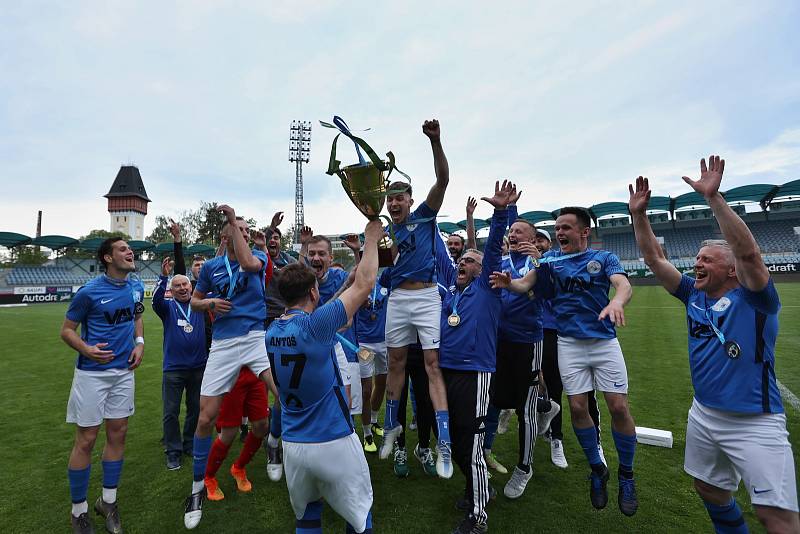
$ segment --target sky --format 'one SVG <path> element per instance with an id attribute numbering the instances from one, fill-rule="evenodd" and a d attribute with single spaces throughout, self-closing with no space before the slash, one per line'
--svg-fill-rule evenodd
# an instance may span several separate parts
<path id="1" fill-rule="evenodd" d="M 519 212 L 627 200 L 627 183 L 646 174 L 656 195 L 676 195 L 690 191 L 679 176 L 698 176 L 700 158 L 715 152 L 727 160 L 723 189 L 751 183 L 783 183 L 800 177 L 800 3 L 787 1 L 734 2 L 500 2 L 340 2 L 324 0 L 277 0 L 250 2 L 188 0 L 176 2 L 4 2 L 0 16 L 0 136 L 1 230 L 34 235 L 37 210 L 43 210 L 43 233 L 78 237 L 110 225 L 104 197 L 121 165 L 138 165 L 151 201 L 144 231 L 149 234 L 156 215 L 175 216 L 206 201 L 231 204 L 238 213 L 267 225 L 275 211 L 286 211 L 285 230 L 294 220 L 294 165 L 287 160 L 290 121 L 313 121 L 311 161 L 304 168 L 305 221 L 318 233 L 335 234 L 364 229 L 365 219 L 347 199 L 337 178 L 325 174 L 334 132 L 318 125 L 338 114 L 363 135 L 379 154 L 393 150 L 399 168 L 411 175 L 418 204 L 435 181 L 430 146 L 420 127 L 425 119 L 438 118 L 451 177 L 439 220 L 462 221 L 467 196 L 491 196 L 495 179 L 511 178 L 523 192 Z M 342 164 L 357 162 L 352 144 L 339 142 Z M 492 207 L 482 202 L 475 216 L 490 217 Z"/>

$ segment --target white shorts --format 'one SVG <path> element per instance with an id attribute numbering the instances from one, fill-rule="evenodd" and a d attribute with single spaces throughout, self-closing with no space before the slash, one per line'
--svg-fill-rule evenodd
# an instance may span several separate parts
<path id="1" fill-rule="evenodd" d="M 738 414 L 712 409 L 694 400 L 689 411 L 687 427 L 684 470 L 692 477 L 727 491 L 736 491 L 742 478 L 753 505 L 770 506 L 798 512 L 797 490 L 793 455 L 787 432 L 785 414 Z"/>
<path id="2" fill-rule="evenodd" d="M 74 423 L 81 427 L 89 427 L 98 426 L 106 419 L 124 419 L 134 414 L 134 393 L 135 387 L 134 372 L 127 369 L 110 369 L 102 371 L 86 371 L 75 368 L 73 381 L 68 402 L 66 423 Z"/>
<path id="3" fill-rule="evenodd" d="M 348 362 L 349 372 L 351 377 L 350 386 L 351 407 L 350 411 L 351 415 L 360 415 L 362 412 L 362 385 L 359 377 L 358 379 L 360 362 Z"/>
<path id="4" fill-rule="evenodd" d="M 592 391 L 596 389 L 603 392 L 627 394 L 628 386 L 628 377 L 625 363 L 618 339 L 580 339 L 559 335 L 557 344 L 559 369 L 565 393 L 569 395 L 575 395 Z"/>
<path id="5" fill-rule="evenodd" d="M 384 375 L 388 374 L 387 348 L 386 343 L 361 343 L 359 348 L 364 348 L 374 353 L 374 358 L 368 362 L 359 361 L 360 369 L 360 378 L 365 379 L 370 378 L 376 375 Z"/>
<path id="6" fill-rule="evenodd" d="M 439 348 L 440 338 L 441 300 L 437 286 L 415 290 L 408 290 L 399 288 L 392 291 L 388 299 L 386 322 L 386 343 L 389 348 L 403 347 L 416 343 L 418 338 L 424 350 Z"/>
<path id="7" fill-rule="evenodd" d="M 217 396 L 225 394 L 233 388 L 242 367 L 247 366 L 258 377 L 265 370 L 270 369 L 270 364 L 266 349 L 264 330 L 254 330 L 245 335 L 223 340 L 212 340 L 210 351 L 203 377 L 200 394 L 204 396 Z"/>
<path id="8" fill-rule="evenodd" d="M 351 369 L 343 348 L 340 342 L 335 342 L 334 348 L 337 359 L 337 363 L 342 381 L 343 385 L 347 386 L 351 385 L 352 376 L 351 375 Z"/>
<path id="9" fill-rule="evenodd" d="M 322 498 L 359 533 L 366 529 L 366 521 L 373 502 L 373 494 L 368 465 L 359 439 L 355 432 L 342 438 L 324 443 L 307 443 L 283 442 L 284 468 L 291 504 L 297 519 L 302 519 L 307 505 Z"/>

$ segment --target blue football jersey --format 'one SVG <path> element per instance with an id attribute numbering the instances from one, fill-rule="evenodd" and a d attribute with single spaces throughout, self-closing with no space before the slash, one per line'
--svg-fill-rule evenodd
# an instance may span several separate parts
<path id="1" fill-rule="evenodd" d="M 541 264 L 537 274 L 537 294 L 552 294 L 552 310 L 557 322 L 557 327 L 559 335 L 585 339 L 610 339 L 616 337 L 615 327 L 609 318 L 598 321 L 598 314 L 609 304 L 610 277 L 615 274 L 627 275 L 622 267 L 617 256 L 607 251 L 590 249 L 578 255 L 561 261 Z M 555 257 L 566 256 L 560 250 L 550 250 L 544 257 Z"/>
<path id="2" fill-rule="evenodd" d="M 395 236 L 395 243 L 398 249 L 398 254 L 391 272 L 391 290 L 396 288 L 405 281 L 436 282 L 435 251 L 435 240 L 440 240 L 436 223 L 436 213 L 428 206 L 426 202 L 422 202 L 419 207 L 410 214 L 405 223 L 394 226 Z"/>
<path id="3" fill-rule="evenodd" d="M 498 327 L 497 338 L 514 343 L 534 343 L 539 341 L 543 338 L 542 323 L 542 311 L 541 300 L 535 297 L 533 293 L 519 294 L 506 290 L 502 290 L 502 312 Z M 509 256 L 502 258 L 501 271 L 510 273 L 513 279 L 524 277 L 533 267 L 533 260 L 527 255 L 511 252 Z"/>
<path id="4" fill-rule="evenodd" d="M 100 371 L 108 369 L 123 369 L 129 366 L 128 360 L 134 347 L 134 322 L 137 304 L 143 309 L 144 288 L 139 280 L 115 281 L 104 275 L 96 277 L 79 289 L 68 308 L 65 318 L 80 324 L 80 336 L 89 345 L 108 343 L 104 350 L 113 350 L 114 358 L 109 364 L 101 364 L 78 354 L 76 365 L 78 369 L 90 371 Z"/>
<path id="5" fill-rule="evenodd" d="M 286 314 L 297 314 L 291 317 L 275 319 L 266 333 L 267 349 L 279 392 L 282 411 L 282 439 L 288 442 L 311 443 L 329 442 L 353 433 L 349 409 L 334 350 L 336 331 L 347 322 L 346 311 L 341 301 L 337 299 L 308 314 L 290 309 Z"/>
<path id="6" fill-rule="evenodd" d="M 215 257 L 204 263 L 195 289 L 207 294 L 213 293 L 219 298 L 229 299 L 232 305 L 232 309 L 228 313 L 216 316 L 213 324 L 212 338 L 220 340 L 242 336 L 253 330 L 264 330 L 264 320 L 266 316 L 265 289 L 265 269 L 268 263 L 266 255 L 261 251 L 253 251 L 253 255 L 263 263 L 261 269 L 255 273 L 241 270 L 238 261 L 229 261 L 231 273 L 235 282 L 234 289 L 230 292 L 231 280 L 225 262 L 226 256 Z"/>
<path id="7" fill-rule="evenodd" d="M 771 279 L 761 292 L 753 292 L 740 285 L 718 299 L 707 298 L 706 294 L 694 288 L 695 279 L 683 274 L 679 287 L 674 295 L 686 305 L 690 370 L 696 399 L 703 405 L 720 410 L 743 413 L 782 413 L 784 410 L 775 374 L 775 346 L 778 330 L 778 312 L 781 306 L 778 294 Z M 729 352 L 710 325 L 712 321 L 727 343 L 734 342 L 739 350 Z"/>
<path id="8" fill-rule="evenodd" d="M 335 294 L 344 284 L 349 276 L 348 272 L 341 269 L 329 268 L 324 281 L 319 283 L 319 287 L 320 299 L 319 306 L 322 306 L 329 302 Z M 352 325 L 346 330 L 339 334 L 351 344 L 341 343 L 346 357 L 349 362 L 358 362 L 357 349 L 357 344 L 355 330 L 355 326 L 356 318 L 354 317 Z"/>
<path id="9" fill-rule="evenodd" d="M 356 330 L 355 332 L 358 343 L 381 343 L 385 342 L 386 305 L 387 305 L 389 292 L 387 288 L 376 282 L 365 304 L 360 307 L 354 320 Z"/>

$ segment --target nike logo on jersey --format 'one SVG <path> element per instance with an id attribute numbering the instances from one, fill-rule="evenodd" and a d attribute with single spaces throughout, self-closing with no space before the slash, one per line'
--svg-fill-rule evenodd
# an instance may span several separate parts
<path id="1" fill-rule="evenodd" d="M 693 302 L 691 302 L 691 306 L 692 306 L 697 309 L 704 312 L 707 311 L 703 308 L 698 306 Z"/>
<path id="2" fill-rule="evenodd" d="M 757 489 L 754 485 L 753 489 L 753 493 L 758 494 L 759 494 L 765 493 L 773 490 L 770 489 L 763 489 L 761 490 Z"/>
<path id="3" fill-rule="evenodd" d="M 115 299 L 112 298 L 108 298 L 110 299 L 101 299 L 101 304 L 105 304 Z"/>
<path id="4" fill-rule="evenodd" d="M 224 272 L 218 272 L 220 273 L 216 273 L 211 277 L 216 277 L 221 276 L 227 274 Z"/>

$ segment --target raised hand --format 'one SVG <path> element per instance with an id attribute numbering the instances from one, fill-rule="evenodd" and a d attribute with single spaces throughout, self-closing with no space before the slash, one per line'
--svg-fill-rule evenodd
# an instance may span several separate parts
<path id="1" fill-rule="evenodd" d="M 367 223 L 365 230 L 365 241 L 370 240 L 378 244 L 384 236 L 384 230 L 382 224 L 380 220 L 372 220 Z"/>
<path id="2" fill-rule="evenodd" d="M 511 282 L 511 277 L 510 273 L 500 272 L 494 271 L 489 277 L 490 284 L 493 289 L 506 289 L 510 286 Z"/>
<path id="3" fill-rule="evenodd" d="M 514 187 L 508 180 L 504 180 L 501 187 L 499 181 L 496 182 L 495 187 L 495 193 L 493 197 L 481 197 L 481 199 L 489 203 L 497 209 L 502 209 L 508 206 Z"/>
<path id="4" fill-rule="evenodd" d="M 355 252 L 361 249 L 361 243 L 358 234 L 347 234 L 343 242 L 349 248 Z"/>
<path id="5" fill-rule="evenodd" d="M 163 276 L 169 276 L 173 269 L 175 262 L 168 256 L 162 261 L 161 268 L 161 272 Z"/>
<path id="6" fill-rule="evenodd" d="M 256 230 L 253 235 L 253 241 L 255 248 L 262 249 L 266 247 L 266 237 L 264 233 L 260 230 Z"/>
<path id="7" fill-rule="evenodd" d="M 236 215 L 234 209 L 228 205 L 225 204 L 217 206 L 217 210 L 225 216 L 228 223 L 234 224 L 236 220 Z"/>
<path id="8" fill-rule="evenodd" d="M 629 191 L 630 195 L 629 202 L 629 209 L 632 214 L 645 214 L 651 195 L 648 178 L 640 176 L 636 179 L 635 190 L 633 185 L 629 184 Z"/>
<path id="9" fill-rule="evenodd" d="M 682 179 L 691 186 L 694 190 L 705 198 L 708 199 L 714 196 L 719 192 L 722 176 L 724 171 L 725 161 L 718 156 L 711 155 L 709 158 L 709 163 L 707 168 L 705 159 L 701 159 L 700 168 L 701 166 L 701 175 L 699 180 L 693 180 L 683 175 Z"/>
<path id="10" fill-rule="evenodd" d="M 273 230 L 278 228 L 282 222 L 283 220 L 283 212 L 277 212 L 273 215 L 270 226 Z"/>
<path id="11" fill-rule="evenodd" d="M 466 208 L 467 217 L 468 216 L 472 216 L 477 206 L 477 202 L 475 198 L 470 196 L 467 201 Z"/>
<path id="12" fill-rule="evenodd" d="M 440 126 L 438 120 L 433 119 L 431 120 L 426 120 L 423 125 L 422 128 L 423 133 L 433 142 L 440 141 Z"/>
<path id="13" fill-rule="evenodd" d="M 103 349 L 108 346 L 108 343 L 99 343 L 95 345 L 87 345 L 83 352 L 82 350 L 83 355 L 92 360 L 101 364 L 106 364 L 111 362 L 115 357 L 114 351 L 108 350 Z"/>
<path id="14" fill-rule="evenodd" d="M 170 225 L 169 230 L 175 242 L 181 242 L 181 237 L 180 226 L 175 221 L 170 218 L 169 221 Z"/>
<path id="15" fill-rule="evenodd" d="M 309 226 L 305 226 L 301 229 L 300 234 L 300 243 L 302 244 L 306 244 L 308 240 L 312 237 L 313 237 L 313 231 Z"/>
<path id="16" fill-rule="evenodd" d="M 515 184 L 512 184 L 513 188 L 513 191 L 511 195 L 508 203 L 509 205 L 516 204 L 520 197 L 521 197 L 522 191 L 522 190 L 517 191 L 516 186 Z"/>

